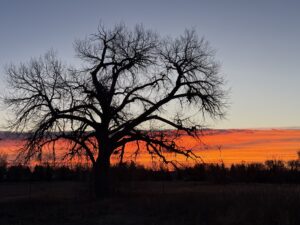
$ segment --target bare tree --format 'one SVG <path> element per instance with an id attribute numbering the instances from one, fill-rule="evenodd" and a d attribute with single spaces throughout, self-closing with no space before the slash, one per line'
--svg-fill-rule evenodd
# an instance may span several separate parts
<path id="1" fill-rule="evenodd" d="M 82 69 L 68 68 L 61 63 L 51 51 L 39 59 L 33 59 L 27 64 L 9 66 L 7 70 L 9 86 L 11 91 L 5 99 L 5 103 L 14 115 L 11 125 L 16 130 L 30 133 L 26 143 L 20 154 L 22 158 L 28 159 L 41 154 L 44 147 L 52 144 L 55 157 L 55 142 L 60 139 L 69 140 L 70 144 L 66 152 L 68 156 L 86 155 L 92 163 L 94 173 L 96 194 L 100 196 L 108 193 L 110 189 L 109 179 L 110 159 L 112 154 L 119 154 L 122 161 L 126 144 L 130 142 L 136 142 L 138 147 L 143 143 L 147 152 L 160 158 L 166 163 L 171 163 L 176 166 L 176 162 L 168 159 L 164 153 L 172 152 L 184 155 L 188 157 L 195 157 L 192 152 L 177 145 L 175 141 L 176 134 L 169 135 L 158 127 L 162 126 L 197 137 L 197 131 L 201 126 L 199 119 L 205 116 L 215 118 L 222 117 L 224 112 L 224 100 L 226 96 L 223 87 L 223 80 L 219 73 L 219 67 L 214 58 L 214 52 L 205 40 L 198 38 L 194 30 L 186 30 L 183 35 L 176 39 L 168 38 L 162 38 L 153 32 L 137 25 L 132 31 L 122 24 L 109 29 L 100 25 L 96 33 L 83 40 L 76 41 L 74 45 L 77 56 L 86 64 Z M 192 109 L 197 111 L 196 117 L 188 117 L 189 113 Z"/>

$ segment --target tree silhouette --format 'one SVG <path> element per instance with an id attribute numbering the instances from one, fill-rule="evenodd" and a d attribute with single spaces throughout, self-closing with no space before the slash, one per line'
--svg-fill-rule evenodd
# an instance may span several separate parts
<path id="1" fill-rule="evenodd" d="M 5 99 L 5 103 L 14 116 L 10 125 L 15 130 L 29 133 L 26 143 L 20 152 L 19 157 L 27 160 L 42 153 L 43 148 L 48 145 L 54 146 L 59 139 L 69 140 L 69 144 L 66 148 L 66 154 L 71 157 L 85 155 L 89 158 L 93 166 L 96 195 L 101 196 L 107 194 L 110 190 L 109 174 L 111 154 L 118 154 L 122 161 L 126 145 L 130 142 L 136 142 L 138 150 L 142 143 L 148 153 L 158 156 L 166 163 L 177 164 L 166 157 L 165 153 L 172 152 L 190 157 L 196 157 L 192 152 L 177 145 L 175 139 L 182 131 L 197 138 L 197 131 L 201 126 L 200 120 L 204 117 L 217 118 L 223 116 L 226 96 L 223 87 L 223 80 L 219 73 L 219 67 L 214 58 L 214 52 L 203 38 L 199 39 L 194 30 L 186 30 L 183 35 L 175 39 L 169 38 L 163 38 L 142 26 L 137 26 L 131 30 L 122 24 L 109 29 L 99 25 L 97 32 L 83 40 L 76 41 L 74 45 L 77 57 L 85 63 L 81 69 L 69 68 L 62 64 L 51 50 L 43 57 L 32 59 L 28 64 L 12 65 L 7 68 L 8 80 L 10 91 Z M 160 129 L 161 127 L 181 131 L 169 134 Z M 195 116 L 191 116 L 191 112 L 197 112 Z M 55 146 L 52 153 L 55 157 Z"/>

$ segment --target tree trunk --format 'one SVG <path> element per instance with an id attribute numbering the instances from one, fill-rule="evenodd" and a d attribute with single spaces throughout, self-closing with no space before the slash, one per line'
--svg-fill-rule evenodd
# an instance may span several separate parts
<path id="1" fill-rule="evenodd" d="M 110 176 L 110 156 L 106 157 L 103 156 L 98 159 L 93 167 L 94 190 L 94 191 L 96 198 L 102 198 L 110 195 L 111 193 L 112 195 L 112 188 Z"/>

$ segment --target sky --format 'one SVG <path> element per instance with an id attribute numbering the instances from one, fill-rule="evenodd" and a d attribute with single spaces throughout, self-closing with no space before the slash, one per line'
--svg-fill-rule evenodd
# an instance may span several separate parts
<path id="1" fill-rule="evenodd" d="M 216 51 L 216 59 L 221 65 L 221 73 L 226 79 L 226 88 L 230 89 L 229 102 L 226 119 L 219 121 L 208 121 L 208 125 L 213 128 L 275 128 L 300 127 L 300 87 L 300 42 L 300 2 L 288 0 L 282 1 L 272 0 L 218 0 L 197 1 L 189 0 L 129 0 L 125 1 L 79 0 L 0 0 L 0 93 L 5 93 L 5 78 L 4 67 L 9 64 L 29 61 L 33 57 L 38 57 L 50 49 L 54 49 L 65 63 L 70 64 L 79 63 L 74 57 L 73 44 L 76 39 L 82 39 L 95 32 L 100 22 L 109 28 L 117 23 L 123 22 L 130 27 L 141 23 L 147 28 L 152 29 L 160 34 L 175 37 L 183 33 L 186 28 L 194 28 L 199 36 L 203 36 Z M 1 105 L 0 124 L 5 124 L 4 119 L 7 113 Z"/>

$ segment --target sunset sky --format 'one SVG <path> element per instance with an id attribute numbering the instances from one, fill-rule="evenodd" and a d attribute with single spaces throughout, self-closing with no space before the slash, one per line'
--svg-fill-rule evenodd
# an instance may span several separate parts
<path id="1" fill-rule="evenodd" d="M 97 26 L 100 21 L 107 26 L 112 26 L 117 23 L 123 22 L 131 27 L 142 22 L 146 28 L 150 28 L 163 35 L 177 36 L 183 32 L 185 28 L 195 28 L 200 36 L 204 36 L 217 51 L 216 58 L 222 65 L 221 71 L 227 81 L 226 87 L 230 90 L 227 120 L 215 122 L 209 121 L 209 125 L 214 128 L 245 128 L 300 127 L 300 105 L 299 101 L 300 93 L 300 41 L 300 2 L 296 1 L 256 0 L 258 1 L 234 0 L 205 1 L 153 0 L 104 1 L 98 0 L 53 0 L 49 1 L 33 0 L 0 0 L 0 86 L 1 92 L 5 93 L 4 74 L 4 68 L 7 64 L 28 61 L 31 57 L 40 56 L 50 49 L 56 50 L 59 57 L 69 64 L 75 64 L 79 62 L 74 58 L 73 43 L 76 38 L 82 38 L 96 31 Z M 5 112 L 2 107 L 0 122 L 2 125 Z"/>

